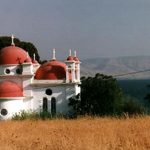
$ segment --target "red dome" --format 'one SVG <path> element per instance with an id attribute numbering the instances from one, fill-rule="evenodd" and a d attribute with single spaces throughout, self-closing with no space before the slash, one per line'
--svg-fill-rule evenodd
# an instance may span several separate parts
<path id="1" fill-rule="evenodd" d="M 21 87 L 16 83 L 11 81 L 2 81 L 4 82 L 0 82 L 0 97 L 22 97 L 23 95 L 23 91 Z"/>
<path id="2" fill-rule="evenodd" d="M 72 56 L 68 56 L 67 61 L 74 61 L 74 58 Z"/>
<path id="3" fill-rule="evenodd" d="M 31 58 L 29 56 L 27 59 L 27 53 L 25 52 L 26 51 L 18 47 L 14 46 L 9 46 L 7 47 L 6 47 L 2 49 L 1 48 L 0 55 L 0 65 L 11 64 L 17 64 L 27 62 L 31 62 Z"/>
<path id="4" fill-rule="evenodd" d="M 78 61 L 80 60 L 76 57 L 72 58 L 75 60 L 73 61 Z"/>
<path id="5" fill-rule="evenodd" d="M 52 80 L 62 80 L 66 78 L 66 65 L 63 63 L 56 60 L 52 60 L 48 62 L 47 62 L 40 66 L 36 73 L 35 78 L 35 79 Z"/>
<path id="6" fill-rule="evenodd" d="M 34 64 L 38 64 L 38 61 L 34 60 L 32 60 L 33 65 Z"/>

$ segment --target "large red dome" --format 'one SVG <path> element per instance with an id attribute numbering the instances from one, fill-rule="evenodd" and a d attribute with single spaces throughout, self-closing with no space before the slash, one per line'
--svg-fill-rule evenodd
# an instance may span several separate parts
<path id="1" fill-rule="evenodd" d="M 22 97 L 23 95 L 23 91 L 21 87 L 16 83 L 11 81 L 2 81 L 4 82 L 0 82 L 0 97 Z"/>
<path id="2" fill-rule="evenodd" d="M 29 57 L 27 57 L 27 53 L 22 49 L 18 47 L 14 46 L 9 46 L 7 47 L 6 47 L 2 49 L 1 48 L 0 55 L 0 65 L 13 64 L 17 64 L 27 62 L 31 62 L 31 58 Z"/>
<path id="3" fill-rule="evenodd" d="M 35 78 L 36 79 L 43 80 L 41 79 L 46 80 L 62 80 L 66 78 L 66 65 L 63 63 L 59 61 L 55 60 L 52 60 L 48 62 L 43 64 L 43 65 L 40 66 L 36 73 Z"/>

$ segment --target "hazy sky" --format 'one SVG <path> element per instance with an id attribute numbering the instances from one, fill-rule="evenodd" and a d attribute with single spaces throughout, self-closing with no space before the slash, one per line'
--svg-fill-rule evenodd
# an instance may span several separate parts
<path id="1" fill-rule="evenodd" d="M 150 0 L 1 0 L 0 9 L 0 36 L 5 35 L 9 36 L 13 33 L 15 36 L 21 40 L 28 41 L 34 43 L 37 48 L 42 59 L 51 59 L 51 50 L 56 47 L 56 58 L 61 59 L 65 59 L 68 54 L 68 49 L 77 50 L 77 55 L 82 59 L 86 58 L 119 56 L 140 55 L 150 55 Z"/>

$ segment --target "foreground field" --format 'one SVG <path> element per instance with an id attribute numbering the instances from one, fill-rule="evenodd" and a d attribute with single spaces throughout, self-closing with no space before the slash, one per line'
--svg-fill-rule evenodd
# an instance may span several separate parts
<path id="1" fill-rule="evenodd" d="M 29 149 L 36 150 L 141 150 L 150 149 L 150 117 L 146 117 L 142 118 L 122 119 L 98 118 L 92 119 L 93 118 L 88 118 L 73 120 L 62 120 L 40 121 L 42 120 L 36 121 L 12 121 L 0 122 L 0 150 L 31 150 Z"/>

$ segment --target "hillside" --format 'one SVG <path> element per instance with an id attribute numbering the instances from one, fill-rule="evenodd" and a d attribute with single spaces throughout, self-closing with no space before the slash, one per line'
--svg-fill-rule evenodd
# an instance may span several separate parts
<path id="1" fill-rule="evenodd" d="M 88 59 L 82 60 L 81 71 L 82 76 L 86 76 L 93 75 L 96 73 L 101 73 L 109 75 L 117 75 L 129 73 L 146 70 L 150 70 L 150 56 L 127 56 L 125 57 L 107 58 L 100 58 Z M 126 76 L 118 77 L 120 78 L 141 79 L 145 79 L 150 78 L 150 71 L 146 71 L 148 72 L 143 72 Z"/>

